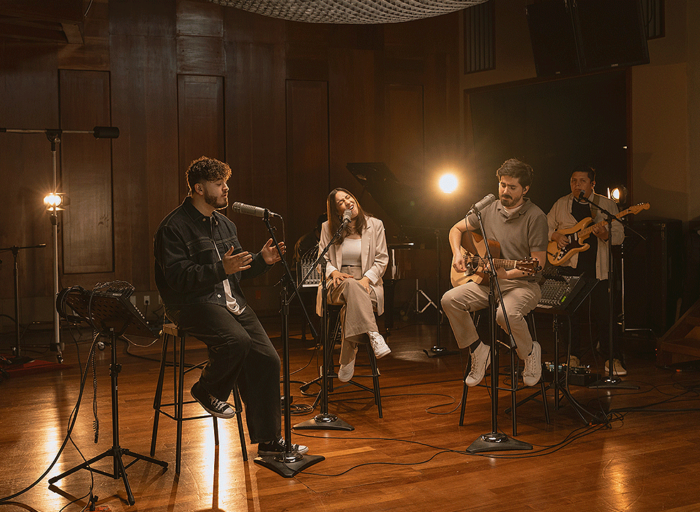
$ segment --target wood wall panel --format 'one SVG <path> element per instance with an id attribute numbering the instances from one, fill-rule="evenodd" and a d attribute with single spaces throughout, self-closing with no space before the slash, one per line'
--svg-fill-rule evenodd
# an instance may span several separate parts
<path id="1" fill-rule="evenodd" d="M 0 133 L 0 176 L 5 186 L 4 198 L 0 203 L 0 248 L 46 244 L 47 248 L 20 251 L 18 259 L 20 287 L 20 298 L 31 296 L 51 296 L 53 287 L 52 270 L 53 254 L 50 222 L 43 205 L 43 195 L 53 190 L 53 167 L 49 141 L 43 133 L 32 134 Z M 58 128 L 58 82 L 54 47 L 49 45 L 27 45 L 0 41 L 0 127 L 11 129 L 37 129 Z M 11 253 L 0 253 L 0 299 L 13 299 L 13 265 Z M 13 305 L 8 302 L 8 309 L 3 308 L 3 313 L 14 317 Z"/>
<path id="2" fill-rule="evenodd" d="M 69 44 L 60 46 L 58 50 L 58 64 L 61 69 L 109 70 L 109 9 L 108 0 L 95 0 L 91 2 L 83 2 L 84 8 L 83 12 L 89 8 L 87 16 L 82 24 L 82 34 L 83 44 Z"/>
<path id="3" fill-rule="evenodd" d="M 184 197 L 189 193 L 185 177 L 185 172 L 193 160 L 203 156 L 226 161 L 225 142 L 224 113 L 224 77 L 213 77 L 181 75 L 178 78 L 178 114 L 179 136 L 179 189 L 180 197 Z"/>
<path id="4" fill-rule="evenodd" d="M 135 0 L 112 0 L 110 4 L 110 48 L 112 67 L 112 112 L 114 125 L 120 128 L 121 136 L 113 142 L 114 162 L 115 272 L 117 278 L 129 281 L 139 290 L 154 290 L 152 238 L 162 218 L 180 203 L 178 157 L 176 49 L 175 26 L 175 1 L 142 2 Z"/>
<path id="5" fill-rule="evenodd" d="M 387 164 L 400 181 L 413 186 L 422 186 L 423 180 L 425 147 L 424 112 L 424 102 L 423 85 L 388 85 L 385 90 L 386 105 L 385 120 L 385 136 L 388 141 L 387 154 Z"/>
<path id="6" fill-rule="evenodd" d="M 329 177 L 328 83 L 324 81 L 304 81 L 288 80 L 286 90 L 287 182 L 287 237 L 290 248 L 299 237 L 314 229 L 317 217 L 325 211 L 325 199 L 330 188 Z"/>
<path id="7" fill-rule="evenodd" d="M 62 154 L 62 189 L 70 198 L 70 205 L 63 213 L 62 243 L 63 247 L 63 274 L 110 272 L 114 271 L 113 246 L 112 186 L 111 163 L 111 139 L 95 139 L 92 135 L 64 133 L 61 142 Z M 62 70 L 59 75 L 60 81 L 61 130 L 89 131 L 96 126 L 111 126 L 109 73 L 101 71 L 84 71 Z"/>
<path id="8" fill-rule="evenodd" d="M 285 74 L 284 47 L 280 45 L 258 45 L 229 42 L 226 50 L 228 75 L 226 87 L 226 147 L 227 158 L 233 172 L 229 185 L 231 189 L 229 196 L 231 202 L 238 201 L 267 208 L 284 216 L 288 213 L 285 185 L 287 181 L 286 161 L 285 118 Z M 240 238 L 244 247 L 252 251 L 258 251 L 268 238 L 268 234 L 259 219 L 241 215 L 231 214 L 239 229 Z M 256 280 L 274 283 L 277 276 L 277 269 Z"/>

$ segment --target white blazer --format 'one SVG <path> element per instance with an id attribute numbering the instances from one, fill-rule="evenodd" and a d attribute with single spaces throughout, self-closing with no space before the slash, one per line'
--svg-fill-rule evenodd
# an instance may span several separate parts
<path id="1" fill-rule="evenodd" d="M 375 292 L 377 299 L 377 314 L 382 316 L 384 309 L 383 276 L 387 268 L 389 259 L 383 222 L 377 218 L 366 216 L 367 224 L 361 236 L 361 264 L 362 274 L 369 279 L 371 288 Z M 326 269 L 326 279 L 333 271 L 338 270 L 342 267 L 342 246 L 333 244 L 324 256 L 327 262 Z M 328 221 L 323 223 L 320 236 L 319 249 L 319 254 L 329 242 L 332 236 Z M 318 287 L 316 311 L 318 315 L 322 316 L 322 284 Z"/>

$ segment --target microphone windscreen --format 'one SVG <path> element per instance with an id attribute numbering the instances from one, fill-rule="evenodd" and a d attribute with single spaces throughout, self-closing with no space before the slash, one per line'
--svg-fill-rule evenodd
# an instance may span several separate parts
<path id="1" fill-rule="evenodd" d="M 347 221 L 351 220 L 352 214 L 352 210 L 348 209 L 346 209 L 343 214 L 343 221 Z"/>

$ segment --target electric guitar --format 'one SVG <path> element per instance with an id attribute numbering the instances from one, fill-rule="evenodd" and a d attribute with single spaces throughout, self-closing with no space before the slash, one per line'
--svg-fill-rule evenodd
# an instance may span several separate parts
<path id="1" fill-rule="evenodd" d="M 557 242 L 552 240 L 548 243 L 547 252 L 548 259 L 551 264 L 557 266 L 561 265 L 569 260 L 574 254 L 585 251 L 591 246 L 584 242 L 590 235 L 596 226 L 604 226 L 608 221 L 604 221 L 588 226 L 592 221 L 592 217 L 587 217 L 579 222 L 573 227 L 556 231 L 568 237 L 569 241 L 565 247 L 559 248 Z M 641 203 L 624 210 L 615 216 L 619 219 L 630 214 L 636 214 L 643 210 L 650 209 L 650 203 Z"/>
<path id="2" fill-rule="evenodd" d="M 480 235 L 469 232 L 464 232 L 462 239 L 462 245 L 460 249 L 467 268 L 467 272 L 459 272 L 451 266 L 451 282 L 454 287 L 470 282 L 474 282 L 478 284 L 488 284 L 488 280 L 489 276 L 484 271 L 488 262 L 486 258 L 481 256 L 486 254 L 484 240 Z M 500 244 L 492 240 L 488 240 L 489 246 L 493 259 L 494 264 L 496 268 L 504 268 L 505 270 L 516 269 L 520 270 L 529 274 L 534 275 L 540 268 L 537 260 L 531 257 L 519 260 L 500 259 Z"/>

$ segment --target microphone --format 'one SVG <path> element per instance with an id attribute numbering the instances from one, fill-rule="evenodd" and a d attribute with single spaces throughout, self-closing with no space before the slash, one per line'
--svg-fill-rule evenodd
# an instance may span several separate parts
<path id="1" fill-rule="evenodd" d="M 234 202 L 231 207 L 234 212 L 257 217 L 264 218 L 273 217 L 282 218 L 281 216 L 264 208 L 254 206 L 245 204 L 240 202 Z"/>
<path id="2" fill-rule="evenodd" d="M 352 210 L 350 209 L 346 209 L 343 214 L 342 224 L 344 225 L 350 222 L 352 215 Z"/>
<path id="3" fill-rule="evenodd" d="M 481 200 L 472 206 L 472 207 L 467 213 L 467 215 L 481 211 L 492 203 L 496 200 L 495 196 L 493 194 L 489 194 Z"/>

